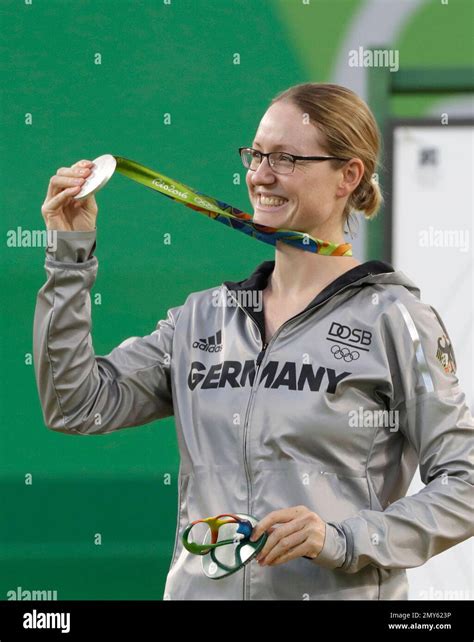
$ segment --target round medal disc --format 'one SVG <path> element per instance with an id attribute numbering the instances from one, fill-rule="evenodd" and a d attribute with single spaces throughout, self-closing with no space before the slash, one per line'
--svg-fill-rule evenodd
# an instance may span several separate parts
<path id="1" fill-rule="evenodd" d="M 242 542 L 237 531 L 238 523 L 229 523 L 221 526 L 219 530 L 219 540 L 230 539 L 235 538 L 235 542 L 231 544 L 214 549 L 209 553 L 203 555 L 201 560 L 203 571 L 208 578 L 212 579 L 219 579 L 229 575 L 237 571 L 253 559 L 260 551 L 264 547 L 267 537 L 265 532 L 255 543 L 248 540 Z M 235 514 L 241 518 L 249 521 L 253 527 L 259 522 L 255 517 L 244 514 Z M 208 544 L 211 540 L 211 532 L 208 530 L 204 539 L 203 544 Z"/>
<path id="2" fill-rule="evenodd" d="M 83 184 L 82 188 L 78 194 L 73 197 L 76 200 L 81 200 L 93 194 L 102 188 L 107 183 L 114 173 L 117 163 L 115 158 L 110 154 L 106 154 L 100 156 L 93 160 L 94 166 L 92 167 L 92 171 Z"/>

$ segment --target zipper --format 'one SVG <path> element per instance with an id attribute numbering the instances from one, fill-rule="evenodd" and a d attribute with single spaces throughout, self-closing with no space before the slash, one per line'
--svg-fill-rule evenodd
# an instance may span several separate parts
<path id="1" fill-rule="evenodd" d="M 243 452 L 244 470 L 245 468 L 247 491 L 247 514 L 250 514 L 251 481 L 249 468 L 246 453 L 247 444 L 248 422 L 252 403 L 258 383 L 258 376 L 261 364 L 265 355 L 268 344 L 262 337 L 262 349 L 257 355 L 254 379 L 249 398 L 245 414 L 244 421 Z M 243 566 L 243 599 L 247 600 L 247 567 Z M 261 331 L 255 320 L 242 308 L 241 308 L 244 312 Z"/>
<path id="2" fill-rule="evenodd" d="M 247 495 L 248 499 L 247 504 L 247 513 L 250 514 L 251 477 L 246 454 L 248 427 L 248 421 L 252 405 L 252 401 L 258 384 L 258 376 L 261 364 L 264 358 L 268 343 L 263 342 L 262 349 L 257 356 L 255 371 L 254 380 L 246 410 L 244 421 L 243 450 L 244 467 L 245 467 L 247 482 Z"/>
<path id="3" fill-rule="evenodd" d="M 268 346 L 274 343 L 281 332 L 293 321 L 309 313 L 318 308 L 336 295 L 344 291 L 373 274 L 371 273 L 353 282 L 342 288 L 320 302 L 302 311 L 289 319 L 281 325 L 271 338 L 269 342 L 266 342 L 264 336 L 264 330 L 257 321 L 239 302 L 233 295 L 232 291 L 225 286 L 231 296 L 237 304 L 237 305 L 253 323 L 259 331 L 262 343 L 262 348 L 258 354 L 256 361 L 255 376 L 246 410 L 244 421 L 243 452 L 244 466 L 246 474 L 247 490 L 247 513 L 250 513 L 251 480 L 250 476 L 250 472 L 246 455 L 248 428 L 250 412 L 253 400 L 258 383 L 258 374 L 262 363 L 267 353 Z M 244 588 L 243 599 L 246 600 L 247 568 L 245 565 L 243 569 L 244 574 L 243 579 Z"/>
<path id="4" fill-rule="evenodd" d="M 262 349 L 259 353 L 256 360 L 256 365 L 257 371 L 259 367 L 263 358 L 268 344 L 267 343 L 263 343 Z"/>

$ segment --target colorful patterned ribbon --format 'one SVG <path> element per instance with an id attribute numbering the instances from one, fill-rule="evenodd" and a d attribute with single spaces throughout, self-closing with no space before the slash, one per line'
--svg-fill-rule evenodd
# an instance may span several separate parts
<path id="1" fill-rule="evenodd" d="M 228 226 L 269 244 L 275 245 L 278 240 L 307 251 L 329 256 L 352 256 L 352 244 L 346 243 L 339 245 L 314 238 L 305 233 L 290 230 L 273 228 L 253 223 L 252 216 L 224 202 L 208 196 L 142 165 L 134 161 L 118 156 L 114 156 L 117 163 L 116 171 L 131 179 L 165 195 L 172 199 L 180 202 L 186 206 Z"/>

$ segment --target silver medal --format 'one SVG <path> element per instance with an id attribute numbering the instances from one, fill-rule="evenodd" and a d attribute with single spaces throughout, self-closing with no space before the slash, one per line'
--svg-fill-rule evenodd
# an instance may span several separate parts
<path id="1" fill-rule="evenodd" d="M 94 165 L 90 174 L 83 184 L 79 193 L 73 197 L 76 200 L 81 200 L 93 194 L 102 188 L 107 183 L 114 173 L 117 163 L 113 155 L 109 154 L 105 154 L 93 160 Z"/>

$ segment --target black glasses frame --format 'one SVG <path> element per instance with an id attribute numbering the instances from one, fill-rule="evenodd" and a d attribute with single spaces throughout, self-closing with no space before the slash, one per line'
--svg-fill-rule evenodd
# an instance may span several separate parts
<path id="1" fill-rule="evenodd" d="M 271 157 L 277 154 L 280 155 L 282 154 L 289 157 L 293 161 L 293 166 L 291 172 L 285 172 L 288 174 L 294 172 L 296 161 L 316 161 L 335 160 L 348 161 L 352 159 L 348 158 L 344 158 L 331 156 L 304 156 L 296 155 L 286 152 L 281 151 L 279 152 L 275 152 L 265 153 L 250 147 L 240 147 L 238 150 L 243 163 L 243 151 L 250 151 L 260 155 L 260 165 L 264 157 L 268 157 L 268 162 L 273 171 L 273 168 L 271 161 Z M 257 171 L 247 167 L 244 162 L 244 166 L 252 171 Z M 276 173 L 282 173 L 277 171 L 275 169 Z"/>

